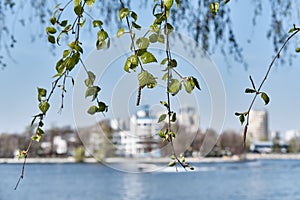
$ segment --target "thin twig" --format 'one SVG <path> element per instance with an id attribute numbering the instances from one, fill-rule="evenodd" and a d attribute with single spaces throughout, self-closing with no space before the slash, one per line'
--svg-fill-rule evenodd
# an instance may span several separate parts
<path id="1" fill-rule="evenodd" d="M 259 95 L 262 88 L 269 75 L 272 68 L 276 60 L 279 59 L 280 55 L 282 51 L 285 47 L 291 38 L 292 39 L 300 30 L 300 28 L 295 28 L 295 30 L 286 40 L 276 54 L 272 60 L 262 81 L 259 86 L 256 93 L 255 94 L 247 111 L 246 114 L 247 115 L 246 124 L 244 128 L 243 145 L 245 149 L 246 143 L 246 137 L 248 129 L 249 124 L 250 112 L 253 106 L 258 95 Z M 255 89 L 254 83 L 251 76 L 250 75 L 250 79 L 254 89 Z"/>

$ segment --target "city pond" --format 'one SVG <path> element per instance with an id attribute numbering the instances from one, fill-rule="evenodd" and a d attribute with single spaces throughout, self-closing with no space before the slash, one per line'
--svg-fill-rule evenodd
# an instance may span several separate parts
<path id="1" fill-rule="evenodd" d="M 39 200 L 47 199 L 52 200 L 78 200 L 86 199 L 93 200 L 147 200 L 190 199 L 188 200 L 199 199 L 211 200 L 218 199 L 243 200 L 284 199 L 300 199 L 300 160 L 256 160 L 254 161 L 236 162 L 204 163 L 194 163 L 195 170 L 191 172 L 176 172 L 175 168 L 168 168 L 161 165 L 158 171 L 143 173 L 132 173 L 116 170 L 117 166 L 97 164 L 28 164 L 25 168 L 25 176 L 16 191 L 14 188 L 20 174 L 21 164 L 0 164 L 0 200 L 16 200 L 20 199 Z"/>

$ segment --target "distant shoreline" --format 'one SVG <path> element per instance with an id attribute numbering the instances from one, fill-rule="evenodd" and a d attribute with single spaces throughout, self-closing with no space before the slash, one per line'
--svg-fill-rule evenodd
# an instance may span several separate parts
<path id="1" fill-rule="evenodd" d="M 266 159 L 275 160 L 300 160 L 300 154 L 255 154 L 249 153 L 240 157 L 236 156 L 230 157 L 200 157 L 186 158 L 187 162 L 193 163 L 197 163 L 230 162 L 250 161 L 255 160 L 268 160 Z M 105 159 L 102 163 L 140 163 L 168 163 L 171 159 L 167 157 L 159 158 L 126 158 L 114 157 Z M 68 157 L 66 158 L 28 158 L 27 163 L 49 164 L 64 163 L 76 163 L 74 157 Z M 23 159 L 18 160 L 14 158 L 0 158 L 0 164 L 23 164 Z M 84 163 L 101 163 L 94 158 L 86 158 Z"/>

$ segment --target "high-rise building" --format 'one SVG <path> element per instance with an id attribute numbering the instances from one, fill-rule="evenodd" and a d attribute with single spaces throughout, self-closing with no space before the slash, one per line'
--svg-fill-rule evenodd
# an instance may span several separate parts
<path id="1" fill-rule="evenodd" d="M 267 141 L 269 140 L 268 125 L 268 115 L 267 111 L 263 110 L 251 110 L 250 112 L 249 119 L 248 136 L 253 142 L 258 141 Z"/>

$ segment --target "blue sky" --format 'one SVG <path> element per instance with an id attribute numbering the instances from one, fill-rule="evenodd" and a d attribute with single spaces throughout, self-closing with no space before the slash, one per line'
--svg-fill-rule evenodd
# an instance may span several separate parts
<path id="1" fill-rule="evenodd" d="M 46 36 L 32 43 L 30 39 L 30 33 L 23 27 L 16 28 L 16 36 L 17 42 L 16 46 L 11 52 L 16 62 L 7 59 L 8 67 L 4 70 L 0 72 L 0 84 L 1 98 L 0 109 L 1 113 L 0 118 L 0 132 L 21 132 L 30 124 L 31 116 L 38 113 L 37 104 L 37 87 L 44 87 L 49 89 L 53 80 L 55 61 L 61 53 L 61 49 L 57 49 L 57 55 L 53 56 L 49 50 L 49 45 L 46 40 Z M 238 63 L 231 61 L 231 68 L 226 65 L 222 56 L 216 53 L 210 56 L 218 68 L 224 83 L 226 95 L 226 119 L 224 125 L 224 129 L 232 128 L 239 131 L 242 128 L 234 115 L 235 111 L 246 111 L 253 96 L 244 94 L 245 87 L 250 87 L 249 75 L 251 75 L 257 85 L 260 83 L 274 54 L 271 43 L 266 37 L 266 31 L 270 22 L 268 11 L 258 19 L 258 24 L 252 33 L 251 19 L 252 15 L 251 9 L 247 9 L 251 5 L 244 1 L 231 1 L 229 5 L 231 8 L 234 29 L 238 40 L 242 45 L 245 57 L 249 65 L 248 71 L 246 70 Z M 283 66 L 275 66 L 271 73 L 269 78 L 263 88 L 270 96 L 271 100 L 269 106 L 264 106 L 262 101 L 258 99 L 254 107 L 256 109 L 267 109 L 269 113 L 269 129 L 282 131 L 290 129 L 299 129 L 300 99 L 300 85 L 298 79 L 300 73 L 299 64 L 299 58 L 296 58 L 292 66 L 287 65 Z M 51 111 L 47 116 L 45 121 L 47 127 L 68 125 L 75 126 L 73 115 L 72 98 L 72 88 L 70 87 L 65 99 L 66 104 L 64 110 L 61 114 L 57 114 L 60 104 L 60 93 L 56 92 L 51 104 Z M 144 25 L 148 24 L 149 19 L 141 19 L 140 22 Z M 93 49 L 93 43 L 89 43 L 86 53 Z M 205 127 L 207 122 L 203 117 L 201 124 Z M 253 39 L 251 43 L 246 43 L 249 38 Z M 76 71 L 74 71 L 72 76 L 76 77 Z M 298 40 L 292 40 L 294 44 Z M 99 119 L 104 118 L 99 115 Z M 289 48 L 293 48 L 292 44 Z M 87 37 L 91 38 L 89 34 Z"/>

